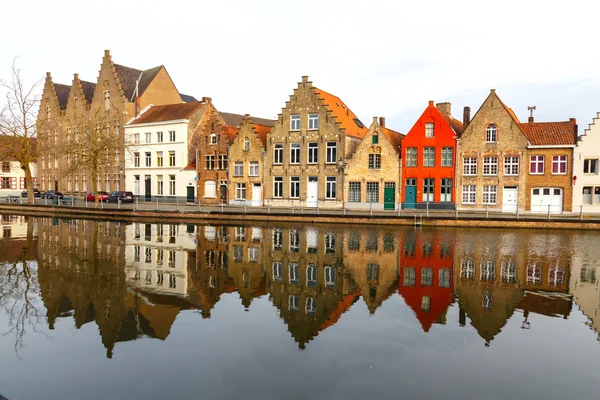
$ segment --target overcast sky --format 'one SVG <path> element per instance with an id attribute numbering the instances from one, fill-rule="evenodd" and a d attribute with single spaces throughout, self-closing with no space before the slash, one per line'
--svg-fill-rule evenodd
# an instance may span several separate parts
<path id="1" fill-rule="evenodd" d="M 488 2 L 478 0 L 378 1 L 253 1 L 243 0 L 221 1 L 46 0 L 2 2 L 4 40 L 0 41 L 0 76 L 9 77 L 12 58 L 19 56 L 19 65 L 28 79 L 41 78 L 50 70 L 56 83 L 70 84 L 76 71 L 83 80 L 96 81 L 104 49 L 110 49 L 114 62 L 140 69 L 164 64 L 180 92 L 198 97 L 210 96 L 219 110 L 275 118 L 303 75 L 309 75 L 315 86 L 339 96 L 367 125 L 373 116 L 386 116 L 388 127 L 406 133 L 423 111 L 429 100 L 451 102 L 454 116 L 462 120 L 462 107 L 469 104 L 473 115 L 493 87 L 502 100 L 526 122 L 528 105 L 537 105 L 536 120 L 564 120 L 576 116 L 582 133 L 600 109 L 600 55 L 598 51 L 600 3 L 592 0 L 560 2 L 531 0 Z"/>

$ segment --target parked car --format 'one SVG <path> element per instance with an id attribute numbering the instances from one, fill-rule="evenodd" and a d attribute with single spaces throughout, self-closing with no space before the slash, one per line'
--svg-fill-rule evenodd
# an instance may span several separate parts
<path id="1" fill-rule="evenodd" d="M 116 202 L 119 200 L 123 203 L 133 203 L 134 201 L 134 197 L 132 192 L 126 191 L 116 191 L 111 193 L 110 194 L 107 198 L 108 203 L 109 202 Z"/>
<path id="2" fill-rule="evenodd" d="M 46 199 L 53 199 L 54 197 L 63 198 L 64 196 L 61 192 L 52 190 L 48 190 L 50 191 L 47 191 L 41 195 L 41 198 Z"/>
<path id="3" fill-rule="evenodd" d="M 33 190 L 34 194 L 34 198 L 40 198 L 41 196 L 41 192 L 40 194 L 39 190 L 34 188 Z M 23 190 L 21 193 L 21 197 L 23 198 L 27 198 L 28 196 L 28 192 L 27 190 Z"/>
<path id="4" fill-rule="evenodd" d="M 109 195 L 109 193 L 105 191 L 98 191 L 98 198 L 99 202 L 106 202 Z M 94 192 L 90 192 L 86 197 L 87 201 L 90 202 L 94 202 L 95 200 L 95 194 Z"/>

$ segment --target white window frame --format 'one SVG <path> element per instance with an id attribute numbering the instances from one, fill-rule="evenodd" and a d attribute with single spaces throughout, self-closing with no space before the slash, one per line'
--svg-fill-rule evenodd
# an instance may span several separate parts
<path id="1" fill-rule="evenodd" d="M 284 144 L 280 143 L 275 143 L 273 149 L 273 164 L 276 165 L 281 165 L 283 164 L 284 156 Z"/>
<path id="2" fill-rule="evenodd" d="M 176 195 L 176 178 L 174 174 L 170 175 L 169 176 L 169 195 L 174 196 Z"/>
<path id="3" fill-rule="evenodd" d="M 169 131 L 169 138 L 170 142 L 175 142 L 176 140 L 176 132 L 174 130 L 170 130 L 172 131 Z"/>
<path id="4" fill-rule="evenodd" d="M 162 143 L 163 141 L 163 132 L 161 131 L 156 132 L 157 134 L 157 143 Z"/>
<path id="5" fill-rule="evenodd" d="M 246 198 L 246 183 L 242 183 L 238 182 L 237 184 L 236 182 L 236 200 L 245 200 Z"/>
<path id="6" fill-rule="evenodd" d="M 217 185 L 216 181 L 212 180 L 206 180 L 204 184 L 204 198 L 216 198 L 217 196 Z"/>
<path id="7" fill-rule="evenodd" d="M 379 182 L 367 182 L 366 185 L 366 202 L 369 203 L 379 203 Z"/>
<path id="8" fill-rule="evenodd" d="M 498 174 L 498 157 L 484 157 L 483 162 L 483 176 L 497 176 Z"/>
<path id="9" fill-rule="evenodd" d="M 300 177 L 298 176 L 291 176 L 289 181 L 290 187 L 290 198 L 295 199 L 300 198 Z"/>
<path id="10" fill-rule="evenodd" d="M 169 165 L 170 167 L 174 167 L 176 164 L 176 155 L 175 151 L 169 151 Z"/>
<path id="11" fill-rule="evenodd" d="M 134 152 L 134 167 L 140 167 L 140 152 Z"/>
<path id="12" fill-rule="evenodd" d="M 301 147 L 301 143 L 290 143 L 290 160 L 289 164 L 295 165 L 300 164 L 301 150 L 300 152 Z"/>
<path id="13" fill-rule="evenodd" d="M 337 162 L 337 142 L 327 142 L 326 145 L 326 164 L 336 164 Z"/>
<path id="14" fill-rule="evenodd" d="M 163 152 L 161 151 L 157 151 L 156 154 L 156 158 L 157 162 L 156 166 L 159 167 L 163 167 Z"/>
<path id="15" fill-rule="evenodd" d="M 335 200 L 337 197 L 337 177 L 333 176 L 329 176 L 327 177 L 326 178 L 326 199 Z"/>
<path id="16" fill-rule="evenodd" d="M 307 157 L 307 163 L 310 164 L 317 164 L 318 162 L 318 142 L 309 142 L 307 146 L 308 146 Z"/>
<path id="17" fill-rule="evenodd" d="M 553 156 L 552 157 L 552 175 L 566 175 L 568 170 L 568 156 L 566 155 L 555 155 Z M 555 164 L 558 168 L 558 172 L 554 172 L 554 170 Z M 564 168 L 564 172 L 560 172 L 561 166 L 565 167 Z"/>
<path id="18" fill-rule="evenodd" d="M 151 132 L 146 132 L 145 135 L 145 142 L 146 144 L 150 144 L 152 143 L 151 140 Z"/>
<path id="19" fill-rule="evenodd" d="M 466 176 L 475 176 L 477 175 L 478 163 L 478 159 L 475 157 L 464 157 L 463 160 L 463 175 Z"/>
<path id="20" fill-rule="evenodd" d="M 494 124 L 489 124 L 486 128 L 486 143 L 497 143 L 497 126 Z"/>
<path id="21" fill-rule="evenodd" d="M 273 198 L 283 198 L 283 177 L 273 177 Z"/>
<path id="22" fill-rule="evenodd" d="M 212 132 L 210 136 L 209 145 L 216 145 L 217 143 L 217 136 L 215 132 Z"/>
<path id="23" fill-rule="evenodd" d="M 369 154 L 368 157 L 368 169 L 381 169 L 381 154 Z"/>
<path id="24" fill-rule="evenodd" d="M 316 113 L 311 113 L 309 114 L 308 115 L 308 130 L 318 130 L 319 128 L 319 115 Z"/>
<path id="25" fill-rule="evenodd" d="M 423 183 L 422 201 L 425 202 L 434 202 L 435 190 L 435 179 L 433 178 L 424 178 L 422 179 Z M 426 185 L 426 183 L 431 183 L 431 185 Z"/>
<path id="26" fill-rule="evenodd" d="M 259 162 L 257 161 L 250 161 L 249 164 L 249 176 L 253 176 L 255 177 L 259 175 Z"/>
<path id="27" fill-rule="evenodd" d="M 249 151 L 250 149 L 250 139 L 248 138 L 244 138 L 243 149 L 245 151 Z"/>
<path id="28" fill-rule="evenodd" d="M 435 126 L 433 122 L 426 122 L 425 127 L 425 137 L 428 138 L 433 138 L 435 134 Z"/>
<path id="29" fill-rule="evenodd" d="M 483 185 L 482 190 L 482 204 L 487 205 L 493 205 L 497 204 L 497 189 L 498 187 L 494 185 Z"/>
<path id="30" fill-rule="evenodd" d="M 152 166 L 151 161 L 151 152 L 145 152 L 145 167 L 150 167 Z"/>
<path id="31" fill-rule="evenodd" d="M 520 157 L 518 156 L 505 156 L 504 159 L 504 175 L 507 176 L 518 176 L 519 174 L 520 162 Z"/>
<path id="32" fill-rule="evenodd" d="M 360 202 L 361 200 L 361 182 L 353 181 L 354 182 L 349 182 L 349 188 L 348 201 L 351 202 Z"/>
<path id="33" fill-rule="evenodd" d="M 301 127 L 301 118 L 300 114 L 292 114 L 290 117 L 290 131 L 300 131 Z"/>
<path id="34" fill-rule="evenodd" d="M 234 162 L 234 172 L 233 176 L 236 177 L 240 177 L 244 176 L 244 162 Z"/>
<path id="35" fill-rule="evenodd" d="M 465 204 L 476 204 L 476 198 L 477 186 L 475 185 L 463 185 L 462 188 L 462 203 Z"/>
<path id="36" fill-rule="evenodd" d="M 530 156 L 529 174 L 533 175 L 543 175 L 545 171 L 545 156 L 541 155 L 533 155 L 535 156 Z M 532 166 L 536 164 L 536 172 L 532 172 Z M 538 168 L 541 164 L 541 172 L 538 172 L 539 168 Z"/>
<path id="37" fill-rule="evenodd" d="M 586 158 L 584 159 L 583 168 L 583 173 L 587 175 L 597 175 L 598 173 L 599 159 L 597 158 Z M 594 168 L 590 168 L 592 167 L 592 162 Z"/>
<path id="38" fill-rule="evenodd" d="M 157 191 L 157 195 L 163 195 L 164 193 L 164 184 L 163 175 L 157 175 L 156 177 Z"/>

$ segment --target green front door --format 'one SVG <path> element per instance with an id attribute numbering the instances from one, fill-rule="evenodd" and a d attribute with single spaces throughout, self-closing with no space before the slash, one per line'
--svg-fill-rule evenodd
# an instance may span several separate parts
<path id="1" fill-rule="evenodd" d="M 384 193 L 384 210 L 394 210 L 395 208 L 395 183 L 391 182 L 385 184 Z"/>

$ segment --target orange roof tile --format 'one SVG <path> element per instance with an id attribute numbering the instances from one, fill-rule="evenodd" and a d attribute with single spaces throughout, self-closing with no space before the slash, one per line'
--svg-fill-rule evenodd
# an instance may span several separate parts
<path id="1" fill-rule="evenodd" d="M 253 127 L 256 134 L 261 141 L 264 147 L 266 148 L 266 139 L 267 135 L 270 131 L 270 127 L 268 126 L 257 124 L 252 124 Z"/>
<path id="2" fill-rule="evenodd" d="M 385 127 L 381 127 L 382 130 L 385 135 L 390 143 L 398 153 L 400 157 L 402 153 L 402 147 L 401 149 L 403 139 L 407 136 L 398 132 L 397 132 Z"/>
<path id="3" fill-rule="evenodd" d="M 319 327 L 318 332 L 322 331 L 335 324 L 339 320 L 343 313 L 349 310 L 352 305 L 359 299 L 360 293 L 357 288 L 353 293 L 351 293 L 344 295 L 342 301 L 339 302 L 337 307 L 331 313 L 328 320 L 327 320 Z"/>
<path id="4" fill-rule="evenodd" d="M 319 94 L 338 121 L 345 130 L 345 135 L 361 139 L 366 135 L 367 129 L 364 125 L 350 109 L 342 102 L 340 98 L 315 87 L 315 93 Z"/>
<path id="5" fill-rule="evenodd" d="M 519 126 L 524 133 L 531 145 L 538 146 L 546 146 L 569 145 L 575 146 L 577 142 L 577 127 L 575 119 L 571 119 L 570 121 L 554 122 L 536 122 L 520 123 Z"/>
<path id="6" fill-rule="evenodd" d="M 460 136 L 464 130 L 464 128 L 463 123 L 458 120 L 454 118 L 450 115 L 443 113 L 439 112 L 457 136 Z"/>
<path id="7" fill-rule="evenodd" d="M 201 102 L 192 102 L 190 103 L 183 103 L 166 105 L 154 106 L 151 107 L 142 114 L 135 120 L 130 123 L 130 125 L 143 124 L 141 123 L 163 122 L 190 118 L 206 104 Z"/>
<path id="8" fill-rule="evenodd" d="M 234 126 L 226 125 L 223 128 L 223 133 L 226 135 L 230 142 L 233 142 L 239 131 L 239 128 Z"/>
<path id="9" fill-rule="evenodd" d="M 195 171 L 196 169 L 196 161 L 194 158 L 194 161 L 193 161 L 186 166 L 183 170 L 186 171 Z"/>

